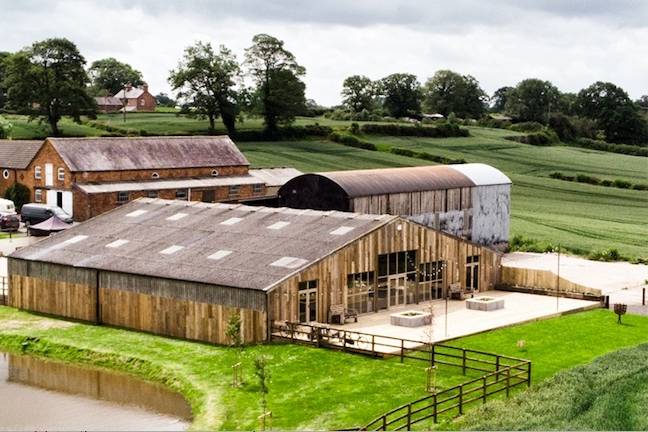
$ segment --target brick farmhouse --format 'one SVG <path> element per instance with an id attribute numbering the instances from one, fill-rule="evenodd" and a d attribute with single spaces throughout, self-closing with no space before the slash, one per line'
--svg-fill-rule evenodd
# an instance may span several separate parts
<path id="1" fill-rule="evenodd" d="M 157 103 L 155 98 L 148 90 L 148 85 L 144 84 L 141 88 L 133 87 L 130 83 L 126 87 L 113 96 L 95 98 L 99 111 L 106 112 L 115 112 L 120 111 L 125 107 L 126 112 L 150 112 L 155 111 Z"/>
<path id="2" fill-rule="evenodd" d="M 208 202 L 233 202 L 263 200 L 275 195 L 279 185 L 301 173 L 296 170 L 287 168 L 250 170 L 247 160 L 228 136 L 199 137 L 66 138 L 48 138 L 37 145 L 30 143 L 26 147 L 22 165 L 14 171 L 10 171 L 8 179 L 3 179 L 1 194 L 16 180 L 31 189 L 31 201 L 57 205 L 72 215 L 76 221 L 83 221 L 140 197 L 174 199 Z M 0 145 L 0 150 L 6 146 L 27 143 L 19 141 L 9 141 Z M 0 165 L 10 165 L 1 160 Z"/>

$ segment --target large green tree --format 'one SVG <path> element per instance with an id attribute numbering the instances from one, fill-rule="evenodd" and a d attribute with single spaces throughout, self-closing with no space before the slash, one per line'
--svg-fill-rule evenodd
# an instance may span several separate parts
<path id="1" fill-rule="evenodd" d="M 86 62 L 74 43 L 66 39 L 54 38 L 34 43 L 32 46 L 10 56 L 6 62 L 6 76 L 4 81 L 7 91 L 7 108 L 30 116 L 31 119 L 42 118 L 48 122 L 55 137 L 61 134 L 57 124 L 63 116 L 67 115 L 78 118 L 82 115 L 95 115 L 97 106 L 87 92 L 88 77 L 84 67 Z"/>
<path id="2" fill-rule="evenodd" d="M 305 101 L 305 85 L 299 78 L 305 74 L 305 69 L 298 64 L 293 54 L 284 48 L 284 42 L 272 36 L 265 34 L 258 34 L 253 37 L 252 46 L 246 49 L 245 56 L 245 65 L 255 84 L 252 100 L 256 111 L 263 115 L 266 130 L 272 133 L 276 132 L 279 123 L 289 123 L 293 121 L 295 116 L 304 111 Z"/>
<path id="3" fill-rule="evenodd" d="M 101 59 L 93 62 L 88 71 L 90 77 L 92 90 L 93 94 L 100 95 L 108 94 L 113 95 L 119 92 L 128 82 L 134 86 L 139 86 L 143 84 L 143 78 L 141 72 L 133 68 L 128 64 L 121 62 L 111 57 L 109 58 Z"/>
<path id="4" fill-rule="evenodd" d="M 492 111 L 499 113 L 505 111 L 505 107 L 510 93 L 515 89 L 509 86 L 505 86 L 500 88 L 495 91 L 490 99 Z"/>
<path id="5" fill-rule="evenodd" d="M 612 83 L 599 81 L 584 89 L 579 92 L 576 100 L 577 112 L 583 116 L 595 120 L 599 126 L 604 131 L 607 141 L 621 143 L 629 143 L 634 144 L 646 142 L 647 129 L 646 122 L 639 113 L 638 108 L 625 91 Z"/>
<path id="6" fill-rule="evenodd" d="M 467 118 L 465 117 L 475 118 L 480 117 L 485 111 L 488 98 L 486 94 L 481 88 L 478 81 L 473 77 L 469 75 L 462 75 L 450 70 L 441 70 L 436 72 L 432 78 L 428 79 L 423 89 L 424 95 L 424 105 L 426 109 L 435 112 L 440 113 L 446 116 L 453 112 L 460 117 Z"/>
<path id="7" fill-rule="evenodd" d="M 236 120 L 239 111 L 237 97 L 236 84 L 240 77 L 240 68 L 233 53 L 221 44 L 217 53 L 209 43 L 198 42 L 194 45 L 186 48 L 182 59 L 175 70 L 170 71 L 169 82 L 173 90 L 177 92 L 177 99 L 182 101 L 182 111 L 191 116 L 208 118 L 210 134 L 215 131 L 215 120 L 220 116 L 229 133 L 234 133 Z"/>
<path id="8" fill-rule="evenodd" d="M 379 83 L 379 90 L 383 100 L 384 109 L 393 117 L 398 118 L 411 116 L 420 114 L 421 108 L 422 93 L 420 84 L 415 75 L 403 73 L 396 73 L 383 78 Z"/>
<path id="9" fill-rule="evenodd" d="M 4 108 L 6 96 L 6 89 L 3 83 L 5 78 L 6 72 L 6 65 L 5 61 L 9 58 L 10 54 L 9 52 L 0 52 L 0 109 Z"/>
<path id="10" fill-rule="evenodd" d="M 506 112 L 521 121 L 533 121 L 547 124 L 551 109 L 558 109 L 560 91 L 550 82 L 537 79 L 527 79 L 520 82 L 508 95 L 505 107 Z"/>
<path id="11" fill-rule="evenodd" d="M 359 113 L 364 110 L 368 111 L 372 111 L 374 107 L 376 94 L 376 87 L 372 80 L 365 76 L 358 75 L 354 75 L 346 78 L 343 83 L 343 88 L 341 93 L 344 106 L 352 112 Z"/>

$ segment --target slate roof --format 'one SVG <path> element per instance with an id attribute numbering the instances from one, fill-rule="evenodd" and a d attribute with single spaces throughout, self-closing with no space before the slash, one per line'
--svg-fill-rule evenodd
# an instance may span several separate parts
<path id="1" fill-rule="evenodd" d="M 134 99 L 140 97 L 144 92 L 144 90 L 140 88 L 135 87 L 131 87 L 130 89 L 125 92 L 124 93 L 124 89 L 122 89 L 113 96 L 114 98 L 123 99 L 125 93 L 125 98 L 128 99 Z"/>
<path id="2" fill-rule="evenodd" d="M 111 171 L 211 167 L 249 165 L 248 161 L 228 136 L 184 136 L 180 137 L 114 137 L 68 138 L 47 138 L 72 172 L 85 171 Z"/>
<path id="3" fill-rule="evenodd" d="M 44 142 L 40 140 L 0 140 L 0 168 L 21 169 L 25 169 L 36 155 Z"/>
<path id="4" fill-rule="evenodd" d="M 288 277 L 370 232 L 399 218 L 387 215 L 380 216 L 351 213 L 201 203 L 142 198 L 14 252 L 10 257 L 78 267 L 197 282 L 230 287 L 268 291 Z M 288 267 L 278 266 L 277 262 L 286 263 Z"/>
<path id="5" fill-rule="evenodd" d="M 244 185 L 263 184 L 262 180 L 252 175 L 209 177 L 182 179 L 162 179 L 141 181 L 117 182 L 94 184 L 75 184 L 77 188 L 87 193 L 103 193 L 125 191 L 162 190 L 169 189 L 216 187 L 236 185 Z"/>

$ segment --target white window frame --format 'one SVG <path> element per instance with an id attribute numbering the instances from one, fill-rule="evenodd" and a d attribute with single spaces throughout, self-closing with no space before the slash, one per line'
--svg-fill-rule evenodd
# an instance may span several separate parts
<path id="1" fill-rule="evenodd" d="M 60 166 L 57 170 L 57 179 L 60 181 L 64 181 L 65 179 L 65 169 L 61 167 Z"/>
<path id="2" fill-rule="evenodd" d="M 40 189 L 35 189 L 34 194 L 34 198 L 35 202 L 39 203 L 42 202 L 42 190 Z"/>
<path id="3" fill-rule="evenodd" d="M 34 178 L 38 180 L 42 179 L 42 170 L 41 166 L 35 166 L 34 171 Z"/>
<path id="4" fill-rule="evenodd" d="M 4 179 L 9 179 L 10 173 L 8 169 L 4 169 L 2 175 Z"/>

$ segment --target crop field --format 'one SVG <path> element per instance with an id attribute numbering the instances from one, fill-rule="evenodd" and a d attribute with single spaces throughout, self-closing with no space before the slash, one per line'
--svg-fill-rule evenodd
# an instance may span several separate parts
<path id="1" fill-rule="evenodd" d="M 538 247 L 547 249 L 560 245 L 569 250 L 585 255 L 615 248 L 627 259 L 648 258 L 648 192 L 591 185 L 548 178 L 555 171 L 570 175 L 583 174 L 609 180 L 621 179 L 636 184 L 648 184 L 648 158 L 610 153 L 560 145 L 541 147 L 514 142 L 503 138 L 518 133 L 506 130 L 469 127 L 472 136 L 457 138 L 432 138 L 365 135 L 362 139 L 377 145 L 380 151 L 371 151 L 348 147 L 322 139 L 272 142 L 237 142 L 254 167 L 291 166 L 304 171 L 319 171 L 423 165 L 432 163 L 421 159 L 393 154 L 391 148 L 406 149 L 446 157 L 490 164 L 505 172 L 513 180 L 511 236 L 519 235 L 536 241 Z M 129 133 L 164 134 L 207 134 L 207 121 L 168 113 L 129 113 L 125 124 L 119 114 L 100 115 L 97 122 Z M 14 124 L 14 138 L 22 139 L 47 136 L 47 125 L 26 121 L 25 117 L 7 116 Z M 66 135 L 81 136 L 95 136 L 109 134 L 106 130 L 76 124 L 66 118 L 60 126 Z M 317 123 L 339 129 L 348 127 L 350 122 L 316 118 L 298 118 L 294 124 L 301 125 Z M 241 129 L 258 129 L 263 125 L 260 118 L 248 118 L 237 126 Z"/>

